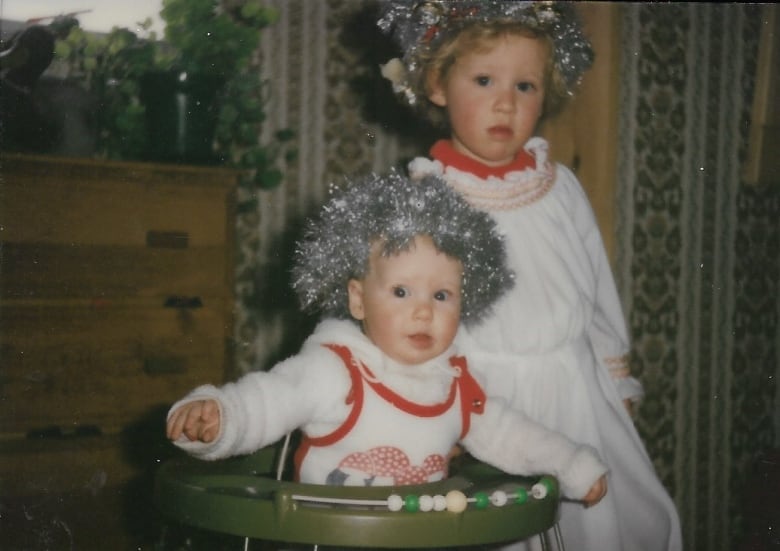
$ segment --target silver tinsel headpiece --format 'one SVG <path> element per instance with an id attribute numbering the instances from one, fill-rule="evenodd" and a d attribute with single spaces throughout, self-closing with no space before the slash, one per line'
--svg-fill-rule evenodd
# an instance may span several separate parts
<path id="1" fill-rule="evenodd" d="M 554 49 L 554 64 L 564 79 L 570 95 L 579 83 L 584 72 L 591 66 L 594 55 L 590 42 L 585 38 L 571 2 L 500 0 L 437 0 L 429 1 L 407 0 L 380 0 L 381 16 L 377 23 L 381 30 L 392 37 L 403 52 L 402 62 L 398 63 L 393 60 L 382 68 L 383 75 L 393 82 L 395 91 L 404 95 L 409 104 L 416 103 L 415 93 L 409 83 L 412 76 L 420 70 L 419 54 L 435 50 L 444 39 L 470 23 L 488 23 L 492 21 L 511 21 L 551 37 Z"/>
<path id="2" fill-rule="evenodd" d="M 371 245 L 379 240 L 384 255 L 391 255 L 408 249 L 416 236 L 429 235 L 439 251 L 461 261 L 463 268 L 461 320 L 469 325 L 485 315 L 499 296 L 514 284 L 514 276 L 507 266 L 504 242 L 490 216 L 471 207 L 440 179 L 433 177 L 414 182 L 394 170 L 386 175 L 368 175 L 341 189 L 331 188 L 332 197 L 323 207 L 318 217 L 309 221 L 302 240 L 297 245 L 293 270 L 293 286 L 304 308 L 319 311 L 327 316 L 350 319 L 347 286 L 350 279 L 364 277 L 368 266 Z"/>

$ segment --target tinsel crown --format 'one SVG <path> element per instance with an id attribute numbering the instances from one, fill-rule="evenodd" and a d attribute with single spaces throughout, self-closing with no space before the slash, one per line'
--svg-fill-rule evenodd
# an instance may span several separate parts
<path id="1" fill-rule="evenodd" d="M 393 81 L 395 92 L 402 93 L 410 104 L 416 103 L 416 96 L 408 81 L 420 70 L 420 54 L 435 50 L 444 39 L 471 23 L 489 23 L 493 21 L 512 21 L 551 37 L 553 44 L 553 63 L 567 85 L 567 91 L 571 94 L 579 83 L 583 74 L 592 64 L 594 55 L 591 45 L 584 35 L 571 2 L 500 0 L 437 0 L 429 1 L 407 0 L 380 0 L 380 18 L 377 23 L 380 29 L 393 38 L 402 51 L 403 72 L 400 67 L 391 65 L 383 67 L 383 75 Z"/>
<path id="2" fill-rule="evenodd" d="M 443 181 L 435 176 L 414 182 L 395 170 L 386 175 L 367 175 L 341 188 L 331 187 L 331 198 L 322 208 L 318 217 L 309 220 L 303 236 L 296 247 L 293 271 L 293 286 L 304 309 L 320 311 L 323 315 L 343 319 L 350 319 L 347 288 L 350 279 L 363 277 L 367 271 L 371 246 L 378 241 L 383 255 L 392 255 L 408 249 L 416 236 L 429 235 L 439 251 L 460 261 L 463 266 L 461 321 L 467 326 L 481 319 L 500 296 L 514 284 L 514 276 L 507 265 L 504 241 L 489 215 L 473 208 Z"/>

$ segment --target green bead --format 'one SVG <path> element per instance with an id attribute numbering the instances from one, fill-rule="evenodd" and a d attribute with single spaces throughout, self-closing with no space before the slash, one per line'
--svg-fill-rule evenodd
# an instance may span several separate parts
<path id="1" fill-rule="evenodd" d="M 515 499 L 515 503 L 520 504 L 521 504 L 525 503 L 528 499 L 528 494 L 527 490 L 523 488 L 519 488 L 517 491 L 517 494 Z"/>
<path id="2" fill-rule="evenodd" d="M 404 499 L 404 507 L 406 511 L 411 512 L 417 512 L 419 509 L 419 497 L 415 495 L 407 495 Z"/>
<path id="3" fill-rule="evenodd" d="M 489 496 L 484 492 L 476 492 L 474 495 L 475 500 L 475 504 L 478 509 L 484 509 L 488 507 L 489 503 Z"/>

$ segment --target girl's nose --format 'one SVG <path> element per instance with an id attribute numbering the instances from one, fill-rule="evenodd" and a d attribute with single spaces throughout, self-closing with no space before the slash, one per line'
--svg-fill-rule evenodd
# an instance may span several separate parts
<path id="1" fill-rule="evenodd" d="M 496 109 L 501 112 L 514 112 L 515 108 L 515 101 L 516 97 L 513 89 L 501 89 L 496 92 L 495 105 Z"/>

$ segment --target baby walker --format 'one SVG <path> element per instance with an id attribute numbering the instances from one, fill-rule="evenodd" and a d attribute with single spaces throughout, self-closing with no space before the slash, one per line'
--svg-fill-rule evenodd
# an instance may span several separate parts
<path id="1" fill-rule="evenodd" d="M 455 459 L 452 477 L 439 482 L 406 486 L 351 487 L 304 484 L 282 480 L 289 437 L 282 447 L 270 446 L 248 456 L 213 462 L 203 461 L 186 456 L 167 461 L 158 471 L 155 483 L 155 503 L 164 516 L 189 526 L 244 538 L 244 548 L 248 550 L 251 539 L 317 546 L 392 548 L 453 547 L 515 541 L 538 535 L 543 549 L 551 548 L 547 532 L 552 528 L 557 549 L 564 549 L 556 521 L 559 498 L 558 482 L 552 475 L 533 478 L 512 476 L 469 458 Z"/>

